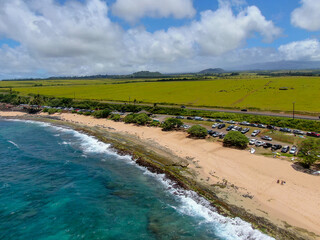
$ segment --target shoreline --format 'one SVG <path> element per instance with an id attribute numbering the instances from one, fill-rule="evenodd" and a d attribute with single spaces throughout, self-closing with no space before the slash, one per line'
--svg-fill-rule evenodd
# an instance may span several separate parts
<path id="1" fill-rule="evenodd" d="M 309 217 L 299 213 L 307 211 L 299 205 L 294 214 L 285 214 L 277 209 L 277 204 L 262 205 L 268 196 L 268 191 L 263 192 L 262 189 L 256 189 L 245 181 L 240 181 L 250 177 L 249 173 L 256 172 L 255 176 L 257 184 L 272 184 L 273 191 L 269 195 L 275 194 L 287 198 L 287 202 L 300 201 L 294 199 L 299 192 L 304 197 L 305 192 L 301 192 L 303 189 L 283 176 L 294 193 L 290 195 L 290 191 L 283 191 L 288 187 L 270 183 L 264 174 L 263 167 L 267 167 L 261 161 L 277 162 L 280 166 L 292 171 L 293 179 L 298 175 L 298 179 L 314 181 L 313 185 L 319 187 L 320 179 L 313 176 L 307 176 L 302 173 L 298 173 L 288 167 L 290 163 L 276 159 L 271 159 L 261 156 L 251 155 L 245 151 L 223 148 L 220 144 L 201 140 L 186 139 L 184 132 L 162 132 L 161 129 L 146 127 L 139 127 L 122 123 L 118 123 L 108 120 L 70 114 L 58 114 L 50 117 L 46 114 L 30 115 L 19 112 L 0 112 L 0 117 L 50 122 L 54 124 L 68 126 L 78 131 L 82 131 L 112 145 L 120 154 L 130 154 L 136 159 L 138 164 L 148 168 L 151 172 L 165 173 L 168 178 L 179 184 L 182 188 L 192 190 L 208 200 L 222 215 L 233 217 L 237 216 L 250 223 L 257 229 L 278 239 L 319 239 L 319 232 L 315 231 L 320 223 L 316 220 L 319 214 L 315 213 Z M 310 208 L 315 207 L 320 198 L 320 193 L 307 188 L 306 192 L 313 193 L 312 198 L 303 203 Z M 305 226 L 297 225 L 294 216 L 301 214 L 302 222 L 311 217 L 310 221 L 315 225 L 304 230 Z M 257 161 L 258 166 L 250 165 L 250 161 Z M 219 164 L 219 160 L 225 160 L 223 164 Z M 208 162 L 203 157 L 213 160 Z M 296 205 L 290 204 L 289 209 Z M 249 158 L 249 160 L 244 159 L 241 162 L 241 158 Z M 275 205 L 274 209 L 269 207 Z M 294 227 L 289 225 L 299 226 Z"/>

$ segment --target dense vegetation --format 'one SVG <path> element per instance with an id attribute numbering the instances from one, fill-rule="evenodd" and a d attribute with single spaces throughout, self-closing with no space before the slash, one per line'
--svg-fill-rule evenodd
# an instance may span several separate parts
<path id="1" fill-rule="evenodd" d="M 303 165 L 309 168 L 311 165 L 320 160 L 320 139 L 308 138 L 300 143 L 299 146 L 299 156 Z"/>
<path id="2" fill-rule="evenodd" d="M 165 120 L 163 124 L 162 123 L 162 128 L 164 131 L 168 131 L 173 130 L 179 128 L 183 125 L 183 122 L 181 120 L 174 118 L 170 118 L 166 120 Z"/>
<path id="3" fill-rule="evenodd" d="M 207 130 L 207 129 L 199 125 L 193 125 L 192 127 L 187 130 L 189 131 L 187 131 L 190 136 L 190 137 L 199 138 L 204 138 L 208 135 Z"/>
<path id="4" fill-rule="evenodd" d="M 138 125 L 145 125 L 151 122 L 152 120 L 151 118 L 146 115 L 148 114 L 142 113 L 138 114 L 129 114 L 124 118 L 124 122 L 127 123 L 134 123 Z"/>
<path id="5" fill-rule="evenodd" d="M 55 107 L 70 107 L 82 109 L 101 110 L 106 109 L 111 111 L 128 112 L 136 113 L 142 110 L 145 110 L 154 114 L 160 114 L 190 116 L 200 116 L 200 117 L 217 119 L 232 120 L 240 122 L 242 121 L 246 121 L 254 123 L 268 124 L 280 127 L 285 127 L 302 130 L 320 132 L 320 121 L 296 119 L 292 119 L 280 117 L 258 116 L 259 115 L 242 114 L 218 112 L 213 112 L 202 110 L 195 110 L 172 107 L 144 106 L 128 104 L 111 104 L 94 101 L 77 101 L 67 98 L 61 98 L 47 97 L 40 95 L 24 96 L 20 96 L 16 94 L 0 94 L 0 102 L 15 104 L 15 105 L 22 104 L 37 104 Z"/>
<path id="6" fill-rule="evenodd" d="M 248 138 L 244 135 L 241 133 L 237 131 L 230 131 L 225 137 L 223 143 L 224 146 L 229 147 L 233 146 L 241 149 L 245 149 L 247 146 L 249 142 Z"/>

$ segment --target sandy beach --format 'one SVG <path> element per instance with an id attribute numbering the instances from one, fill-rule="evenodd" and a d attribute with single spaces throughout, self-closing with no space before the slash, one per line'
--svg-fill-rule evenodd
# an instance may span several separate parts
<path id="1" fill-rule="evenodd" d="M 66 113 L 61 114 L 56 114 L 61 120 L 91 127 L 96 126 L 124 135 L 128 135 L 132 136 L 166 150 L 179 159 L 184 159 L 189 163 L 188 168 L 193 171 L 198 182 L 205 184 L 209 188 L 217 190 L 219 196 L 229 203 L 243 208 L 254 215 L 263 217 L 268 219 L 273 223 L 284 228 L 288 227 L 288 224 L 294 227 L 305 229 L 310 232 L 320 235 L 320 177 L 306 174 L 297 171 L 292 168 L 292 163 L 279 159 L 250 154 L 248 151 L 224 148 L 221 143 L 211 142 L 207 140 L 198 140 L 187 138 L 186 132 L 163 132 L 160 128 L 150 127 L 140 127 L 120 122 L 115 122 L 104 119 L 95 119 L 91 117 Z M 0 116 L 7 117 L 23 116 L 25 113 L 15 112 L 0 112 Z M 277 180 L 282 180 L 286 182 L 284 185 L 278 184 Z M 224 183 L 228 187 L 222 188 L 216 187 Z M 315 236 L 309 239 L 320 239 L 319 237 Z"/>

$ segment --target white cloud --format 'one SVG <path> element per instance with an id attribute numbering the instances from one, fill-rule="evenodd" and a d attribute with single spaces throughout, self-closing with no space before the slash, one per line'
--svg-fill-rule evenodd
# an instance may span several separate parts
<path id="1" fill-rule="evenodd" d="M 301 0 L 302 6 L 294 10 L 291 15 L 291 21 L 293 25 L 310 31 L 316 31 L 320 30 L 320 1 L 318 0 Z"/>
<path id="2" fill-rule="evenodd" d="M 234 51 L 245 45 L 246 40 L 257 33 L 261 35 L 265 41 L 271 41 L 282 33 L 271 21 L 267 21 L 258 8 L 254 6 L 248 7 L 238 13 L 234 14 L 230 5 L 222 5 L 215 11 L 210 10 L 202 12 L 200 20 L 181 27 L 172 27 L 167 30 L 161 30 L 151 33 L 140 27 L 125 30 L 108 17 L 108 7 L 103 0 L 88 0 L 84 3 L 69 1 L 62 5 L 57 3 L 53 0 L 0 0 L 0 35 L 15 40 L 21 44 L 18 48 L 0 47 L 0 64 L 7 69 L 0 68 L 0 74 L 22 75 L 24 71 L 25 76 L 45 71 L 47 75 L 84 75 L 114 73 L 127 73 L 139 70 L 155 70 L 168 72 L 187 71 L 195 66 L 203 67 L 196 63 L 209 64 L 211 60 L 219 62 L 226 56 L 232 58 L 231 53 L 238 54 Z M 229 63 L 225 59 L 223 63 Z"/>
<path id="3" fill-rule="evenodd" d="M 320 59 L 320 42 L 316 39 L 307 39 L 307 40 L 292 42 L 288 44 L 280 46 L 278 50 L 282 56 L 285 60 L 300 60 L 319 61 Z"/>
<path id="4" fill-rule="evenodd" d="M 191 18 L 196 14 L 196 10 L 194 9 L 192 0 L 160 0 L 162 1 L 156 0 L 118 0 L 112 5 L 112 10 L 113 14 L 122 18 L 129 22 L 134 23 L 139 19 L 146 16 L 156 18 L 169 17 L 173 17 L 178 19 L 187 18 Z"/>

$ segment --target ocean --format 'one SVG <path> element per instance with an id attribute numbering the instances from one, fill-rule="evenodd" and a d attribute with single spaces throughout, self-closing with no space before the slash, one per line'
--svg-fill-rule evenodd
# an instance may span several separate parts
<path id="1" fill-rule="evenodd" d="M 224 217 L 215 212 L 214 208 L 210 207 L 208 202 L 191 191 L 180 189 L 163 175 L 154 174 L 142 167 L 138 166 L 130 156 L 120 156 L 113 151 L 108 144 L 103 143 L 92 137 L 67 128 L 53 126 L 49 124 L 29 121 L 7 120 L 0 120 L 0 240 L 26 240 L 109 239 L 198 239 L 223 239 L 227 240 L 246 239 L 259 239 L 264 240 L 273 239 L 252 228 L 251 225 L 238 218 L 233 219 Z"/>

